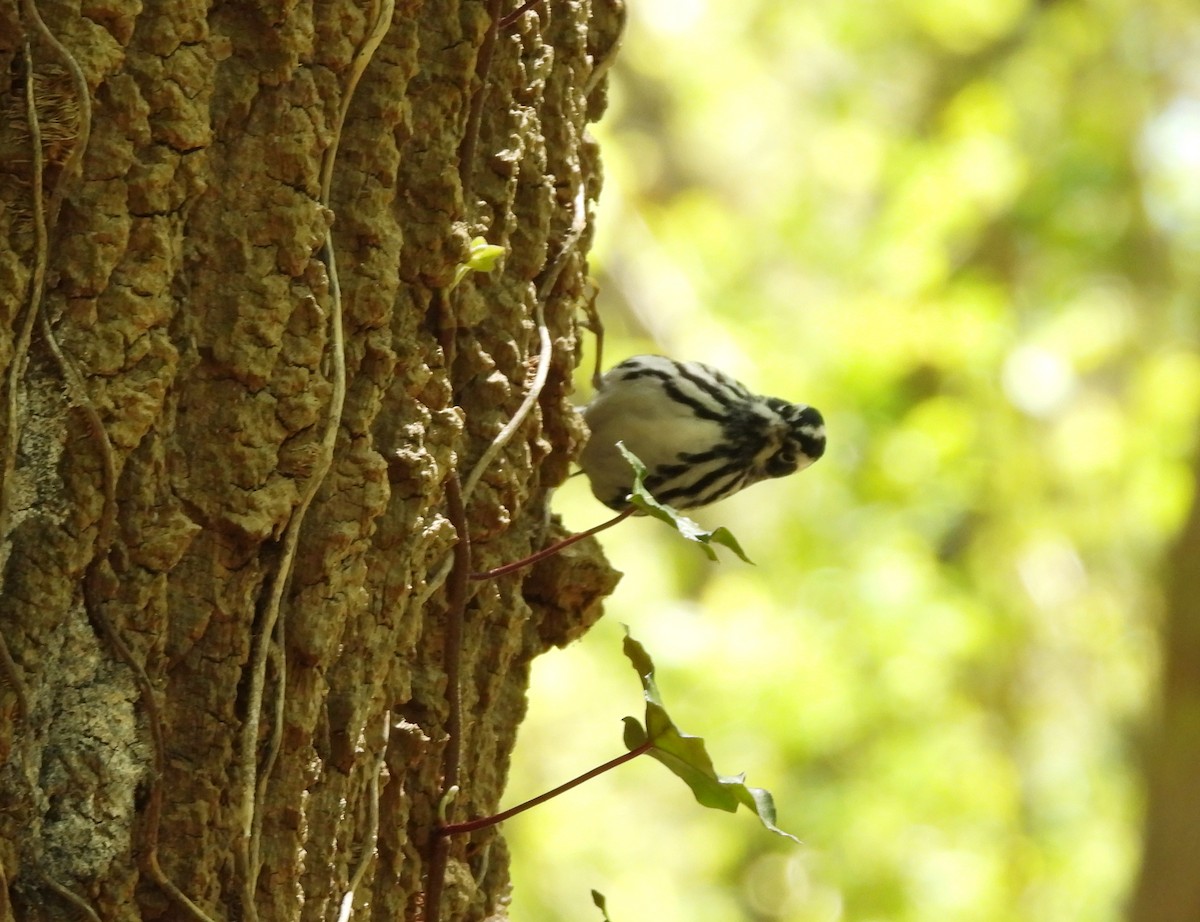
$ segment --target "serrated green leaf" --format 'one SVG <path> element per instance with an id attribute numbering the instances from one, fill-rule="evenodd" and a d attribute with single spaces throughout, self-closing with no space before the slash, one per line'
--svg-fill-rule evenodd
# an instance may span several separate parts
<path id="1" fill-rule="evenodd" d="M 751 787 L 744 784 L 744 773 L 732 778 L 723 778 L 722 783 L 730 785 L 740 802 L 756 813 L 764 826 L 774 833 L 791 839 L 799 844 L 800 840 L 794 836 L 780 829 L 776 824 L 776 814 L 773 796 L 766 789 Z"/>
<path id="2" fill-rule="evenodd" d="M 737 556 L 747 563 L 753 565 L 753 561 L 750 560 L 740 545 L 736 538 L 726 526 L 721 526 L 711 532 L 710 542 L 724 546 L 734 552 Z"/>
<path id="3" fill-rule="evenodd" d="M 707 752 L 702 738 L 681 732 L 673 723 L 663 704 L 655 681 L 653 661 L 642 645 L 631 637 L 627 627 L 623 650 L 640 677 L 646 702 L 645 727 L 633 717 L 625 717 L 624 743 L 630 751 L 650 740 L 652 745 L 647 754 L 661 762 L 689 786 L 698 802 L 704 806 L 734 813 L 740 804 L 753 811 L 768 830 L 799 842 L 797 838 L 777 827 L 773 799 L 767 790 L 745 786 L 744 775 L 722 776 L 717 773 Z"/>
<path id="4" fill-rule="evenodd" d="M 637 641 L 632 637 L 627 625 L 623 625 L 625 632 L 625 638 L 623 644 L 623 651 L 634 667 L 638 674 L 647 700 L 659 704 L 660 700 L 654 677 L 654 666 L 652 660 L 641 643 Z"/>
<path id="5" fill-rule="evenodd" d="M 634 482 L 628 501 L 638 510 L 671 526 L 684 538 L 697 544 L 710 560 L 717 561 L 718 557 L 712 545 L 717 544 L 726 547 L 747 563 L 752 563 L 732 533 L 724 526 L 711 531 L 706 530 L 696 522 L 669 505 L 658 501 L 645 489 L 644 482 L 647 471 L 645 464 L 626 448 L 620 440 L 615 444 L 634 470 Z"/>
<path id="6" fill-rule="evenodd" d="M 652 720 L 650 712 L 656 706 L 648 705 L 646 722 L 658 725 L 649 733 L 654 745 L 647 753 L 663 764 L 687 784 L 698 802 L 704 806 L 729 812 L 735 812 L 739 801 L 732 791 L 723 786 L 707 752 L 702 738 L 682 733 L 666 716 L 664 710 L 660 719 Z"/>

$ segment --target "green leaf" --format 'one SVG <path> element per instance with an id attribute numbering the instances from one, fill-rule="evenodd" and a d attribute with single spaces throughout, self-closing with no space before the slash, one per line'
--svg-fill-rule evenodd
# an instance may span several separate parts
<path id="1" fill-rule="evenodd" d="M 612 922 L 607 912 L 606 899 L 599 891 L 592 889 L 591 893 L 594 904 L 599 908 L 603 916 L 604 922 Z"/>
<path id="2" fill-rule="evenodd" d="M 697 543 L 710 560 L 719 560 L 713 544 L 721 545 L 729 549 L 745 562 L 752 564 L 735 537 L 726 527 L 719 527 L 712 531 L 705 530 L 697 523 L 667 504 L 658 502 L 645 488 L 644 481 L 647 471 L 645 464 L 619 441 L 615 444 L 634 470 L 634 483 L 628 501 L 640 511 L 669 525 L 687 540 Z"/>
<path id="3" fill-rule="evenodd" d="M 506 252 L 502 246 L 488 244 L 484 237 L 475 237 L 470 241 L 467 260 L 456 268 L 454 278 L 450 286 L 451 291 L 471 272 L 487 272 L 492 270 L 500 256 Z"/>
<path id="4" fill-rule="evenodd" d="M 704 806 L 734 813 L 740 804 L 754 812 L 769 831 L 799 842 L 797 838 L 777 827 L 773 798 L 767 790 L 746 786 L 743 775 L 723 776 L 717 773 L 707 752 L 702 738 L 681 732 L 673 723 L 662 702 L 654 677 L 653 662 L 643 646 L 631 637 L 627 627 L 623 650 L 639 674 L 646 702 L 645 727 L 633 717 L 625 717 L 624 743 L 630 751 L 650 740 L 653 747 L 646 753 L 665 765 L 688 785 L 699 803 Z"/>
<path id="5" fill-rule="evenodd" d="M 645 743 L 648 737 L 646 731 L 638 720 L 633 717 L 626 716 L 623 720 L 625 728 L 623 734 L 623 741 L 628 750 L 632 751 Z"/>
<path id="6" fill-rule="evenodd" d="M 471 242 L 469 248 L 467 265 L 470 270 L 483 272 L 491 271 L 499 257 L 505 253 L 505 249 L 501 246 L 488 244 L 484 237 L 474 237 Z"/>

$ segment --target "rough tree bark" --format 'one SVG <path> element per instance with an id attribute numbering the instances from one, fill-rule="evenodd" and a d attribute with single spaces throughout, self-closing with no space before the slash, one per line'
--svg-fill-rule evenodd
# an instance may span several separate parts
<path id="1" fill-rule="evenodd" d="M 522 13 L 512 0 L 270 2 L 0 0 L 0 118 L 0 355 L 3 359 L 0 678 L 0 920 L 333 919 L 352 902 L 355 918 L 431 918 L 425 902 L 447 743 L 447 586 L 462 586 L 445 494 L 454 473 L 463 483 L 475 571 L 523 556 L 561 530 L 547 512 L 547 492 L 564 478 L 582 432 L 569 400 L 589 234 L 571 235 L 599 191 L 598 155 L 583 129 L 604 108 L 603 72 L 619 34 L 619 0 L 541 1 Z M 493 812 L 502 791 L 533 656 L 586 630 L 616 578 L 591 543 L 521 574 L 470 585 L 459 657 L 463 713 L 457 820 Z M 507 895 L 507 863 L 502 838 L 486 832 L 451 842 L 441 919 L 501 917 Z M 507 249 L 501 268 L 449 289 L 474 233 Z M 468 477 L 523 400 L 539 367 L 548 374 L 533 411 L 475 481 Z M 539 364 L 541 301 L 551 357 Z"/>

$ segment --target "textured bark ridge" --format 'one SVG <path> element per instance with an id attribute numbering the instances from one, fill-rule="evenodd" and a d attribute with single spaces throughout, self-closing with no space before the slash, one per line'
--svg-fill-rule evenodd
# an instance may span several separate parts
<path id="1" fill-rule="evenodd" d="M 598 154 L 583 132 L 604 107 L 602 72 L 619 34 L 619 0 L 542 3 L 504 23 L 518 3 L 400 0 L 373 55 L 369 37 L 384 4 L 0 0 L 0 241 L 0 350 L 4 373 L 0 630 L 0 919 L 335 919 L 348 899 L 357 918 L 424 919 L 427 863 L 441 790 L 447 719 L 445 573 L 457 535 L 446 515 L 446 480 L 455 469 L 463 480 L 521 403 L 538 364 L 538 285 L 564 248 L 579 202 L 594 203 L 600 184 Z M 472 586 L 463 621 L 460 819 L 492 812 L 502 793 L 532 657 L 585 631 L 616 580 L 593 543 L 519 574 Z M 586 296 L 586 231 L 542 303 L 553 350 L 536 408 L 481 476 L 466 505 L 476 571 L 523 556 L 562 530 L 547 512 L 547 491 L 563 480 L 582 433 L 570 400 L 580 303 Z M 452 842 L 442 919 L 502 917 L 507 888 L 506 850 L 494 832 Z M 474 234 L 508 250 L 499 269 L 448 288 Z M 324 243 L 331 227 L 339 300 Z M 337 147 L 327 199 L 321 170 Z"/>

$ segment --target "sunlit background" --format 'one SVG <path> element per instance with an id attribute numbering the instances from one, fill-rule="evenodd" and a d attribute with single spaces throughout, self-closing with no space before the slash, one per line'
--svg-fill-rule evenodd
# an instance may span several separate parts
<path id="1" fill-rule="evenodd" d="M 718 769 L 774 792 L 781 825 L 804 845 L 771 835 L 750 815 L 705 811 L 663 766 L 643 757 L 504 825 L 514 856 L 514 920 L 600 920 L 588 891 L 604 892 L 613 922 L 995 920 L 1096 922 L 1120 919 L 1138 869 L 1142 808 L 1140 743 L 1156 701 L 1162 558 L 1187 510 L 1200 397 L 1197 296 L 1200 291 L 1200 16 L 1191 0 L 831 2 L 827 0 L 630 0 L 625 46 L 611 73 L 610 112 L 598 128 L 607 172 L 593 266 L 608 334 L 605 365 L 646 350 L 714 363 L 759 391 L 817 405 L 828 419 L 830 452 L 802 475 L 756 486 L 696 517 L 734 530 L 756 567 L 730 556 L 715 565 L 653 521 L 628 521 L 601 540 L 624 577 L 601 624 L 579 643 L 538 661 L 506 805 L 540 792 L 622 752 L 620 717 L 643 713 L 639 683 L 620 651 L 623 622 L 658 661 L 660 690 L 681 728 L 706 738 Z M 585 528 L 608 516 L 577 477 L 554 500 L 570 527 Z"/>

